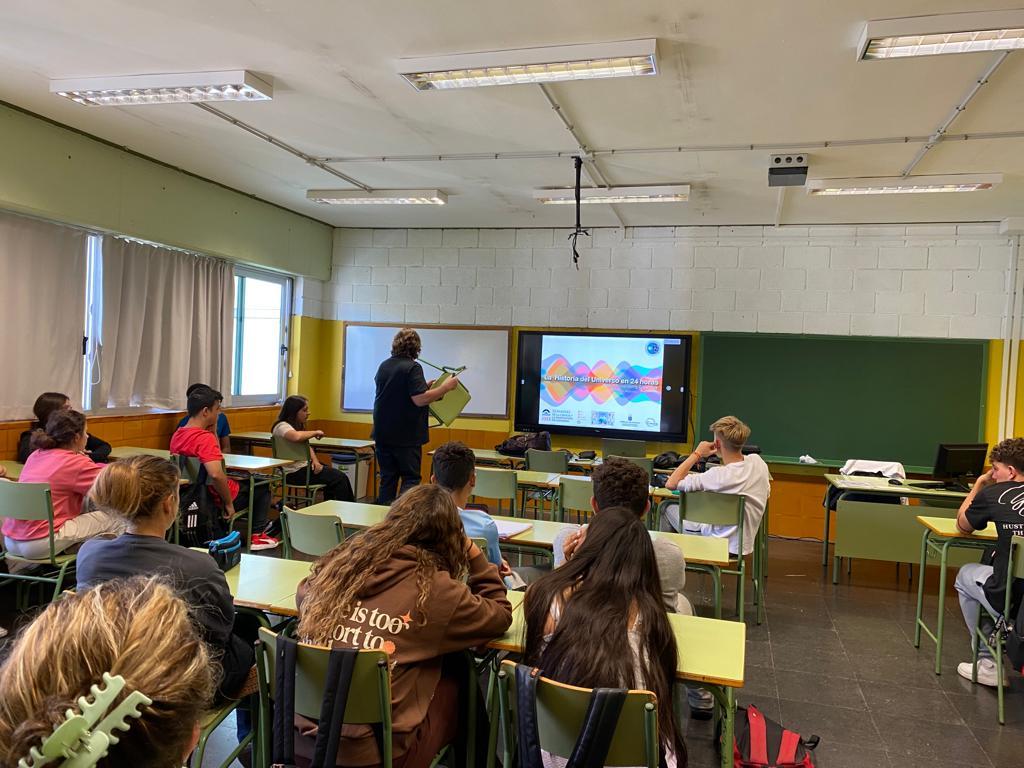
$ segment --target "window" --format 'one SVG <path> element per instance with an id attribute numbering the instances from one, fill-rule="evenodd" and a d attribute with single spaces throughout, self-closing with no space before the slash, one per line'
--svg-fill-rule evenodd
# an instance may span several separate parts
<path id="1" fill-rule="evenodd" d="M 291 280 L 275 274 L 246 268 L 236 268 L 234 274 L 235 289 L 234 306 L 234 360 L 232 382 L 233 404 L 240 405 L 279 401 L 283 398 L 286 377 L 291 289 Z"/>

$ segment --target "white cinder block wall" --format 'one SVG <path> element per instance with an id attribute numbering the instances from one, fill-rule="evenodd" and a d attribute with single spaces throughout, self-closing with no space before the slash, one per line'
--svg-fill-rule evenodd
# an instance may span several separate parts
<path id="1" fill-rule="evenodd" d="M 1008 305 L 1011 241 L 994 223 L 856 226 L 594 228 L 591 238 L 580 238 L 580 270 L 573 268 L 566 229 L 335 229 L 332 278 L 329 284 L 306 279 L 297 288 L 297 313 L 330 319 L 418 324 L 426 323 L 715 331 L 746 331 L 844 335 L 983 338 L 1002 337 Z"/>

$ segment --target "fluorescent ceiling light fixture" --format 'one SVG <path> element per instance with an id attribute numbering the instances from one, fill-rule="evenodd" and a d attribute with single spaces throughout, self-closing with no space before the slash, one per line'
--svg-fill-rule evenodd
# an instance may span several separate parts
<path id="1" fill-rule="evenodd" d="M 684 202 L 689 199 L 690 185 L 678 185 L 646 186 L 619 186 L 604 188 L 581 188 L 581 204 L 610 204 L 631 203 Z M 534 198 L 544 204 L 575 204 L 575 188 L 534 189 Z"/>
<path id="2" fill-rule="evenodd" d="M 87 106 L 121 106 L 218 101 L 259 101 L 273 99 L 273 84 L 245 70 L 230 71 L 122 76 L 50 80 L 50 92 Z"/>
<path id="3" fill-rule="evenodd" d="M 902 194 L 956 192 L 969 192 L 987 190 L 1002 182 L 1002 174 L 955 174 L 953 175 L 927 175 L 904 177 L 884 177 L 829 179 L 815 179 L 806 181 L 806 190 L 809 195 L 828 196 L 882 194 Z"/>
<path id="4" fill-rule="evenodd" d="M 872 60 L 985 51 L 1015 50 L 1024 48 L 1024 10 L 958 13 L 871 21 L 867 22 L 859 42 L 857 56 L 859 60 Z"/>
<path id="5" fill-rule="evenodd" d="M 343 190 L 321 189 L 307 190 L 307 199 L 320 203 L 336 205 L 444 205 L 447 201 L 447 195 L 442 191 L 435 189 L 381 190 L 368 191 L 347 189 Z"/>
<path id="6" fill-rule="evenodd" d="M 534 84 L 575 80 L 652 75 L 656 74 L 656 38 L 618 42 L 545 47 L 408 59 L 400 59 L 398 73 L 419 91 L 498 85 Z"/>

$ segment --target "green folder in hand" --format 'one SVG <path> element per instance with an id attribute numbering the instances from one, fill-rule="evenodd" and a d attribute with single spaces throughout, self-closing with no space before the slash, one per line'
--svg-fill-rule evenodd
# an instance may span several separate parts
<path id="1" fill-rule="evenodd" d="M 456 388 L 448 392 L 441 398 L 429 404 L 430 414 L 438 420 L 439 424 L 434 426 L 450 426 L 462 413 L 471 398 L 469 391 L 460 380 Z M 436 387 L 453 375 L 458 373 L 445 370 L 432 385 Z"/>

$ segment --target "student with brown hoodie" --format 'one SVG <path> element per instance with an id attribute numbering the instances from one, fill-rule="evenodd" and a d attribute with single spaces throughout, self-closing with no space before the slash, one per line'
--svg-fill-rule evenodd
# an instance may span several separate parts
<path id="1" fill-rule="evenodd" d="M 303 642 L 327 646 L 386 650 L 391 659 L 393 748 L 394 768 L 418 768 L 429 765 L 437 751 L 455 738 L 459 720 L 460 685 L 451 654 L 478 646 L 502 634 L 512 622 L 512 611 L 502 579 L 481 550 L 466 537 L 458 511 L 448 492 L 435 485 L 422 485 L 409 490 L 394 503 L 383 521 L 332 549 L 314 564 L 311 575 L 300 585 L 297 596 L 299 615 L 298 638 Z M 379 766 L 379 749 L 369 726 L 347 726 L 343 728 L 337 766 Z M 298 725 L 296 755 L 311 757 L 316 724 Z"/>

